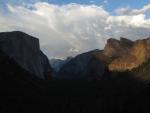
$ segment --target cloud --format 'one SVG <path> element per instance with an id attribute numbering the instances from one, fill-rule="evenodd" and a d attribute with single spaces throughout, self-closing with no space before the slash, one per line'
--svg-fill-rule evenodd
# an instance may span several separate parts
<path id="1" fill-rule="evenodd" d="M 131 10 L 129 7 L 124 7 L 117 9 L 115 12 L 119 15 L 126 15 L 130 14 Z"/>
<path id="2" fill-rule="evenodd" d="M 150 4 L 149 4 L 145 6 L 141 9 L 136 9 L 132 10 L 131 14 L 136 14 L 137 15 L 138 14 L 142 14 L 148 12 L 150 12 Z"/>
<path id="3" fill-rule="evenodd" d="M 48 57 L 57 57 L 64 58 L 68 56 L 73 56 L 83 52 L 98 48 L 101 49 L 103 48 L 108 38 L 114 38 L 125 37 L 129 38 L 133 40 L 140 38 L 145 38 L 150 36 L 150 19 L 145 18 L 145 14 L 126 15 L 114 16 L 110 14 L 105 10 L 104 10 L 102 6 L 91 5 L 69 4 L 63 5 L 59 5 L 49 4 L 44 2 L 36 3 L 29 7 L 21 6 L 16 6 L 8 5 L 8 14 L 0 14 L 0 31 L 2 32 L 6 31 L 19 30 L 23 31 L 40 39 L 41 49 L 46 53 Z"/>
<path id="4" fill-rule="evenodd" d="M 130 9 L 129 7 L 125 7 L 117 9 L 116 12 L 117 14 L 122 15 L 135 15 L 144 14 L 148 12 L 150 12 L 150 4 L 146 5 L 142 8 L 140 9 Z"/>

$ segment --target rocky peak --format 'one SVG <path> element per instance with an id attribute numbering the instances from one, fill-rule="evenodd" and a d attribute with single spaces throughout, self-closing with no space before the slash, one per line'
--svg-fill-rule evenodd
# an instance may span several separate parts
<path id="1" fill-rule="evenodd" d="M 0 33 L 0 50 L 7 54 L 9 57 L 14 59 L 18 64 L 19 65 L 26 70 L 40 78 L 45 79 L 49 76 L 50 76 L 51 71 L 51 67 L 47 58 L 42 52 L 40 49 L 39 42 L 39 40 L 38 39 L 24 33 L 19 31 L 13 31 L 15 32 L 10 32 Z"/>
<path id="2" fill-rule="evenodd" d="M 115 39 L 111 39 L 113 38 L 107 40 L 107 43 L 104 49 L 104 54 L 109 57 L 111 58 L 115 58 L 118 57 L 123 54 L 127 52 L 129 48 L 133 45 L 133 42 L 127 39 L 121 37 L 120 40 Z"/>
<path id="3" fill-rule="evenodd" d="M 125 46 L 128 47 L 132 47 L 134 42 L 130 40 L 123 37 L 120 37 L 120 44 Z"/>
<path id="4" fill-rule="evenodd" d="M 7 52 L 6 50 L 10 48 L 10 46 L 14 47 L 11 49 L 22 49 L 22 47 L 30 48 L 32 52 L 33 51 L 35 52 L 39 51 L 39 41 L 38 39 L 24 33 L 19 31 L 16 31 L 12 32 L 4 32 L 0 33 L 0 44 L 1 42 L 0 47 L 0 49 L 5 50 Z M 21 48 L 16 48 L 19 46 Z M 10 50 L 9 52 L 11 52 Z"/>
<path id="5" fill-rule="evenodd" d="M 149 38 L 147 39 L 139 40 L 135 41 L 133 45 L 130 49 L 126 54 L 121 54 L 123 55 L 118 58 L 114 60 L 110 63 L 109 68 L 111 70 L 123 71 L 128 70 L 133 70 L 131 69 L 136 68 L 141 65 L 145 62 L 150 58 L 150 40 Z"/>

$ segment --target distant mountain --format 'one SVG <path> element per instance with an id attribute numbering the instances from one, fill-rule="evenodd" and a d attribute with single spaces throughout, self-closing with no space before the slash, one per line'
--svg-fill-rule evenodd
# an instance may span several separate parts
<path id="1" fill-rule="evenodd" d="M 38 78 L 45 79 L 51 78 L 52 70 L 52 69 L 47 58 L 40 49 L 39 45 L 39 41 L 38 39 L 24 33 L 22 32 L 16 31 L 14 32 L 8 32 L 0 33 L 0 50 L 5 53 L 8 57 L 12 58 L 19 66 L 27 71 L 32 74 L 38 77 Z"/>
<path id="2" fill-rule="evenodd" d="M 63 65 L 69 62 L 72 58 L 73 57 L 66 57 L 68 58 L 64 60 L 60 59 L 56 59 L 54 58 L 49 60 L 52 67 L 57 73 Z"/>

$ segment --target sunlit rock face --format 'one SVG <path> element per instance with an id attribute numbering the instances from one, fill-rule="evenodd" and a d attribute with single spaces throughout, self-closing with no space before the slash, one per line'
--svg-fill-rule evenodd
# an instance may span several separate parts
<path id="1" fill-rule="evenodd" d="M 114 58 L 121 56 L 123 54 L 124 54 L 132 47 L 133 43 L 132 41 L 124 38 L 120 38 L 120 40 L 114 39 L 110 38 L 112 39 L 108 39 L 107 43 L 104 49 L 104 54 L 109 57 L 113 59 Z"/>
<path id="2" fill-rule="evenodd" d="M 131 69 L 136 68 L 138 67 L 148 60 L 150 57 L 150 38 L 146 39 L 140 40 L 135 41 L 133 45 L 127 52 L 123 54 L 119 57 L 112 61 L 109 66 L 109 70 L 114 71 L 114 70 L 116 71 L 120 71 L 133 70 Z"/>
<path id="3" fill-rule="evenodd" d="M 50 67 L 49 62 L 47 58 L 42 52 L 40 49 L 39 42 L 39 40 L 38 39 L 28 35 L 22 32 L 16 31 L 14 32 L 10 32 L 0 33 L 0 50 L 4 52 L 6 54 L 11 58 L 17 62 L 18 64 L 19 65 L 26 70 L 40 78 L 45 79 L 50 78 L 52 70 L 51 69 L 51 65 Z"/>

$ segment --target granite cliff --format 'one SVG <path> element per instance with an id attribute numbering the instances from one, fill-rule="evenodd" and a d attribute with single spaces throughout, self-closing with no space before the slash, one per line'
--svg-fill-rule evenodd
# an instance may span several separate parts
<path id="1" fill-rule="evenodd" d="M 44 54 L 40 49 L 39 41 L 38 39 L 26 34 L 22 32 L 16 31 L 12 32 L 8 32 L 0 33 L 0 50 L 3 52 L 15 61 L 20 66 L 27 71 L 38 77 L 38 78 L 45 79 L 51 78 L 52 70 L 52 69 L 47 58 Z"/>
<path id="2" fill-rule="evenodd" d="M 128 50 L 129 51 L 123 50 L 127 52 L 121 54 L 120 57 L 117 58 L 112 61 L 109 65 L 109 69 L 112 71 L 120 71 L 133 70 L 131 69 L 136 68 L 143 64 L 145 62 L 147 62 L 150 57 L 150 38 L 146 38 L 148 39 L 136 40 L 133 44 Z"/>

